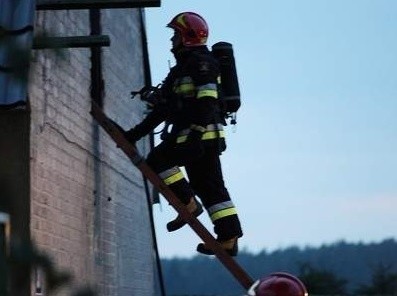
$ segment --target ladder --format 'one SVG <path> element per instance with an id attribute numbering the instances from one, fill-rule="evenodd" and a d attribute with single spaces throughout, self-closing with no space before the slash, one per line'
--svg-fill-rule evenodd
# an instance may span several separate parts
<path id="1" fill-rule="evenodd" d="M 94 102 L 92 102 L 91 114 L 98 123 L 107 133 L 132 162 L 152 184 L 165 198 L 205 243 L 210 248 L 214 251 L 215 255 L 220 261 L 231 273 L 244 289 L 248 290 L 254 282 L 252 279 L 244 270 L 220 245 L 211 234 L 203 225 L 199 220 L 188 212 L 185 206 L 176 196 L 157 174 L 147 165 L 144 158 L 140 155 L 135 146 L 130 143 L 105 114 L 99 106 Z"/>

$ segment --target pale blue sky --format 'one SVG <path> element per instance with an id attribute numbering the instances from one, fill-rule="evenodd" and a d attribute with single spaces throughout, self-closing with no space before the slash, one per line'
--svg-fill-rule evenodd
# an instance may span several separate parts
<path id="1" fill-rule="evenodd" d="M 275 0 L 249 1 L 163 0 L 161 8 L 146 8 L 148 37 L 153 84 L 160 82 L 168 72 L 168 61 L 174 65 L 173 55 L 169 52 L 172 31 L 165 26 L 173 16 L 182 11 L 194 11 L 205 17 L 210 27 L 209 46 L 220 41 L 231 42 L 234 47 L 243 106 L 239 112 L 237 129 L 227 128 L 228 149 L 222 157 L 226 184 L 239 211 L 245 234 L 239 246 L 255 253 L 263 249 L 270 251 L 291 246 L 317 246 L 343 239 L 349 242 L 371 242 L 397 236 L 397 0 Z M 190 228 L 186 227 L 178 232 L 169 234 L 165 228 L 166 221 L 174 217 L 175 212 L 163 199 L 162 206 L 155 205 L 155 217 L 160 255 L 164 257 L 180 256 L 187 257 L 193 256 L 199 239 Z M 212 230 L 205 213 L 200 220 Z"/>

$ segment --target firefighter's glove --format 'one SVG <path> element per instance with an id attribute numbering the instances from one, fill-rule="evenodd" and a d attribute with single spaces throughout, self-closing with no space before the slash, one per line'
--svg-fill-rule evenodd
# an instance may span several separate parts
<path id="1" fill-rule="evenodd" d="M 142 100 L 146 101 L 147 102 L 152 105 L 157 105 L 157 104 L 161 99 L 161 95 L 159 91 L 149 91 L 151 92 L 147 92 L 142 95 Z"/>
<path id="2" fill-rule="evenodd" d="M 194 130 L 192 130 L 188 135 L 186 141 L 185 141 L 181 143 L 177 144 L 178 154 L 182 164 L 186 164 L 196 160 L 201 157 L 204 153 L 204 147 L 201 139 L 202 135 L 202 132 Z"/>

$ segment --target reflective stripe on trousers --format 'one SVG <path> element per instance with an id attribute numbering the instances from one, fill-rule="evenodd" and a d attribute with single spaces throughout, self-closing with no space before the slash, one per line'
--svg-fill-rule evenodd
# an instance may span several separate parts
<path id="1" fill-rule="evenodd" d="M 182 172 L 179 168 L 179 167 L 176 166 L 169 169 L 160 173 L 159 174 L 160 178 L 163 180 L 166 185 L 170 185 L 184 179 L 184 176 Z"/>
<path id="2" fill-rule="evenodd" d="M 237 211 L 232 201 L 227 201 L 225 202 L 219 203 L 214 205 L 209 208 L 208 209 L 208 213 L 210 217 L 212 222 L 225 217 L 233 215 L 237 215 Z"/>

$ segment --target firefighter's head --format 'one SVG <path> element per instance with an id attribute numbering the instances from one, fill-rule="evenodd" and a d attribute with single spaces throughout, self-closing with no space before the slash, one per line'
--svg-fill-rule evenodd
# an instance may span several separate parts
<path id="1" fill-rule="evenodd" d="M 255 296 L 308 296 L 308 293 L 304 284 L 296 277 L 290 274 L 282 272 L 276 272 L 278 273 L 273 273 L 266 277 L 262 278 L 253 290 Z"/>
<path id="2" fill-rule="evenodd" d="M 182 12 L 175 16 L 166 26 L 174 29 L 174 35 L 171 39 L 174 51 L 175 50 L 183 46 L 186 47 L 193 47 L 197 46 L 206 45 L 207 40 L 208 36 L 208 26 L 205 20 L 199 15 L 193 12 Z"/>

